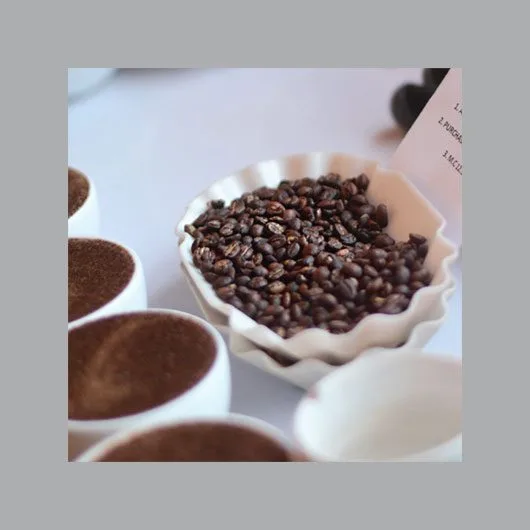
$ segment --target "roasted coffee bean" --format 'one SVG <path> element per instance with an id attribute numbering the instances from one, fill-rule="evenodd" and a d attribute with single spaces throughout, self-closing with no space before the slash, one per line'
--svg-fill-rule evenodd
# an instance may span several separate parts
<path id="1" fill-rule="evenodd" d="M 392 294 L 394 288 L 393 284 L 387 281 L 383 282 L 383 286 L 380 290 L 380 292 L 381 296 L 386 297 L 387 297 Z"/>
<path id="2" fill-rule="evenodd" d="M 404 259 L 407 266 L 412 266 L 417 258 L 417 254 L 415 250 L 411 249 L 410 249 L 403 251 L 401 254 L 402 259 Z"/>
<path id="3" fill-rule="evenodd" d="M 299 244 L 296 242 L 292 242 L 287 249 L 287 255 L 289 258 L 293 258 L 297 257 L 301 249 Z"/>
<path id="4" fill-rule="evenodd" d="M 360 192 L 365 191 L 366 191 L 369 185 L 369 179 L 366 174 L 362 173 L 364 174 L 359 175 L 356 180 L 356 185 Z"/>
<path id="5" fill-rule="evenodd" d="M 218 276 L 216 280 L 213 283 L 214 288 L 219 288 L 224 287 L 231 284 L 233 280 L 230 276 Z"/>
<path id="6" fill-rule="evenodd" d="M 427 256 L 429 248 L 428 245 L 429 244 L 425 242 L 418 246 L 417 250 L 417 254 L 419 258 L 424 258 Z"/>
<path id="7" fill-rule="evenodd" d="M 203 270 L 203 275 L 206 281 L 209 283 L 213 284 L 218 278 L 218 274 L 217 274 L 214 272 L 204 272 Z"/>
<path id="8" fill-rule="evenodd" d="M 221 222 L 218 220 L 210 220 L 209 222 L 208 220 L 207 227 L 210 229 L 214 230 L 218 230 L 221 226 Z"/>
<path id="9" fill-rule="evenodd" d="M 241 246 L 240 253 L 241 258 L 245 260 L 250 260 L 254 254 L 254 250 L 253 249 L 250 245 L 246 244 L 242 244 Z"/>
<path id="10" fill-rule="evenodd" d="M 327 243 L 327 249 L 333 252 L 334 252 L 341 249 L 343 245 L 338 239 L 334 238 L 330 238 Z"/>
<path id="11" fill-rule="evenodd" d="M 414 244 L 418 246 L 422 245 L 422 244 L 426 243 L 427 239 L 423 236 L 418 234 L 412 233 L 409 236 L 409 240 Z"/>
<path id="12" fill-rule="evenodd" d="M 283 293 L 282 298 L 282 306 L 285 308 L 289 308 L 291 304 L 291 293 L 288 291 L 287 291 Z"/>
<path id="13" fill-rule="evenodd" d="M 336 292 L 337 295 L 340 300 L 355 300 L 359 286 L 359 282 L 354 278 L 349 278 L 344 280 L 337 285 Z"/>
<path id="14" fill-rule="evenodd" d="M 412 281 L 418 281 L 423 283 L 426 284 L 430 283 L 431 279 L 431 276 L 429 272 L 426 268 L 423 268 L 419 270 L 412 273 L 411 278 Z"/>
<path id="15" fill-rule="evenodd" d="M 400 294 L 409 295 L 410 291 L 409 287 L 406 285 L 395 285 L 393 289 L 393 293 Z"/>
<path id="16" fill-rule="evenodd" d="M 386 260 L 382 259 L 377 259 L 372 261 L 373 266 L 379 271 L 385 268 L 386 262 Z"/>
<path id="17" fill-rule="evenodd" d="M 321 307 L 317 307 L 313 312 L 313 319 L 316 324 L 320 324 L 327 321 L 329 317 L 329 313 L 328 312 L 325 308 Z"/>
<path id="18" fill-rule="evenodd" d="M 357 280 L 353 278 L 350 278 L 343 281 L 338 284 L 335 291 L 337 296 L 340 300 L 353 301 L 357 294 L 358 284 Z"/>
<path id="19" fill-rule="evenodd" d="M 244 304 L 238 297 L 231 297 L 227 302 L 231 305 L 235 307 L 236 309 L 243 310 Z"/>
<path id="20" fill-rule="evenodd" d="M 269 238 L 268 243 L 274 248 L 272 249 L 277 249 L 286 245 L 287 240 L 285 236 L 280 234 L 281 235 L 275 235 Z"/>
<path id="21" fill-rule="evenodd" d="M 353 328 L 352 324 L 342 320 L 331 320 L 329 323 L 329 327 L 332 333 L 344 333 L 349 331 Z"/>
<path id="22" fill-rule="evenodd" d="M 251 303 L 245 303 L 243 307 L 243 312 L 249 316 L 251 318 L 255 316 L 257 312 L 257 309 L 255 305 Z"/>
<path id="23" fill-rule="evenodd" d="M 374 246 L 382 248 L 387 247 L 391 247 L 395 242 L 393 238 L 392 238 L 387 234 L 381 234 L 376 237 L 374 241 Z"/>
<path id="24" fill-rule="evenodd" d="M 278 262 L 278 260 L 275 255 L 271 254 L 264 256 L 264 264 L 269 265 L 272 263 Z"/>
<path id="25" fill-rule="evenodd" d="M 238 276 L 235 280 L 236 285 L 241 286 L 245 286 L 249 283 L 251 279 L 249 276 L 243 275 L 242 276 Z"/>
<path id="26" fill-rule="evenodd" d="M 230 285 L 222 287 L 219 288 L 215 291 L 218 297 L 225 301 L 230 299 L 231 298 L 235 295 L 236 288 L 235 284 L 230 284 Z"/>
<path id="27" fill-rule="evenodd" d="M 384 249 L 380 248 L 372 248 L 370 251 L 370 258 L 373 260 L 378 260 L 383 259 L 381 260 L 386 260 L 388 254 Z"/>
<path id="28" fill-rule="evenodd" d="M 255 276 L 259 276 L 264 277 L 268 276 L 269 272 L 269 269 L 261 265 L 258 265 L 260 266 L 256 266 L 252 271 L 252 274 Z"/>
<path id="29" fill-rule="evenodd" d="M 365 304 L 367 299 L 366 292 L 365 290 L 360 290 L 357 294 L 354 299 L 354 302 L 359 306 L 363 305 Z"/>
<path id="30" fill-rule="evenodd" d="M 259 298 L 259 294 L 258 297 L 259 299 L 253 302 L 256 306 L 258 310 L 259 311 L 263 311 L 269 305 L 267 300 L 266 300 Z"/>
<path id="31" fill-rule="evenodd" d="M 291 318 L 294 321 L 298 321 L 301 316 L 302 316 L 303 312 L 301 306 L 298 304 L 294 304 L 296 305 L 291 306 L 290 310 Z"/>
<path id="32" fill-rule="evenodd" d="M 381 277 L 377 277 L 368 284 L 366 288 L 367 293 L 375 293 L 379 291 L 383 286 L 384 285 L 384 281 Z"/>
<path id="33" fill-rule="evenodd" d="M 307 296 L 312 299 L 316 299 L 322 295 L 323 295 L 324 291 L 321 287 L 316 287 L 316 286 L 311 288 L 303 291 L 301 288 L 300 292 L 305 291 L 306 296 Z"/>
<path id="34" fill-rule="evenodd" d="M 348 312 L 347 308 L 343 305 L 339 305 L 331 312 L 330 317 L 331 320 L 343 320 L 347 318 L 348 314 Z"/>
<path id="35" fill-rule="evenodd" d="M 377 206 L 375 213 L 375 219 L 378 225 L 382 228 L 384 228 L 388 226 L 388 211 L 386 205 L 382 204 L 381 204 Z"/>
<path id="36" fill-rule="evenodd" d="M 411 278 L 411 274 L 409 269 L 404 265 L 399 265 L 396 269 L 394 273 L 394 280 L 395 284 L 399 285 L 400 284 L 407 284 Z M 416 279 L 418 278 L 414 278 L 412 279 Z"/>
<path id="37" fill-rule="evenodd" d="M 275 317 L 271 315 L 262 315 L 257 318 L 257 322 L 262 325 L 269 326 L 274 323 Z"/>
<path id="38" fill-rule="evenodd" d="M 274 250 L 272 246 L 265 240 L 260 240 L 256 245 L 256 250 L 260 252 L 264 255 L 268 255 L 273 254 Z"/>
<path id="39" fill-rule="evenodd" d="M 269 266 L 269 270 L 268 279 L 272 281 L 280 279 L 284 274 L 285 272 L 283 265 L 279 263 L 273 263 Z"/>
<path id="40" fill-rule="evenodd" d="M 365 228 L 368 233 L 368 226 L 367 226 L 370 220 L 370 217 L 368 213 L 366 213 L 360 214 L 358 209 L 354 209 L 356 214 L 359 218 L 359 226 Z"/>
<path id="41" fill-rule="evenodd" d="M 252 289 L 258 290 L 262 289 L 268 285 L 268 282 L 264 277 L 260 276 L 254 276 L 256 277 L 252 278 L 248 284 L 248 287 Z"/>
<path id="42" fill-rule="evenodd" d="M 283 292 L 286 288 L 286 286 L 283 282 L 279 281 L 275 281 L 268 285 L 267 289 L 269 293 L 274 294 L 278 294 Z"/>
<path id="43" fill-rule="evenodd" d="M 304 257 L 313 256 L 317 254 L 318 254 L 319 250 L 318 246 L 313 244 L 306 244 L 302 249 L 302 256 Z"/>
<path id="44" fill-rule="evenodd" d="M 363 270 L 365 275 L 371 278 L 375 278 L 379 276 L 379 274 L 376 268 L 370 265 L 365 265 Z"/>
<path id="45" fill-rule="evenodd" d="M 384 297 L 375 296 L 370 299 L 370 304 L 373 309 L 377 311 L 378 311 L 384 306 L 386 301 Z"/>
<path id="46" fill-rule="evenodd" d="M 240 253 L 241 247 L 240 243 L 237 241 L 233 241 L 235 242 L 232 242 L 224 248 L 223 252 L 226 258 L 233 259 Z"/>
<path id="47" fill-rule="evenodd" d="M 361 266 L 359 264 L 355 263 L 345 263 L 342 268 L 342 272 L 346 277 L 361 278 L 363 274 L 363 270 Z"/>
<path id="48" fill-rule="evenodd" d="M 338 303 L 337 299 L 334 295 L 327 293 L 319 296 L 317 300 L 319 304 L 320 304 L 324 307 L 330 309 L 332 309 L 336 307 Z"/>
<path id="49" fill-rule="evenodd" d="M 328 267 L 320 266 L 322 267 L 318 267 L 313 275 L 313 279 L 319 283 L 324 281 L 328 279 L 330 275 L 330 271 Z"/>
<path id="50" fill-rule="evenodd" d="M 216 262 L 213 266 L 213 272 L 219 275 L 226 275 L 233 267 L 232 262 L 228 259 L 220 259 L 222 260 Z"/>
<path id="51" fill-rule="evenodd" d="M 419 281 L 412 281 L 409 285 L 409 287 L 410 291 L 415 292 L 420 289 L 426 286 L 421 282 Z"/>
<path id="52" fill-rule="evenodd" d="M 253 224 L 250 229 L 250 232 L 251 236 L 256 237 L 261 237 L 263 233 L 264 229 L 264 226 L 260 224 Z"/>
<path id="53" fill-rule="evenodd" d="M 221 227 L 219 231 L 220 234 L 225 237 L 230 236 L 234 233 L 234 225 L 227 223 Z"/>
<path id="54" fill-rule="evenodd" d="M 356 194 L 358 195 L 355 195 L 350 198 L 349 207 L 350 211 L 364 205 L 368 202 L 367 198 L 364 195 L 360 194 Z"/>
<path id="55" fill-rule="evenodd" d="M 392 272 L 389 268 L 383 268 L 383 269 L 379 271 L 379 275 L 383 278 L 388 279 L 386 278 L 391 278 L 393 273 Z"/>
<path id="56" fill-rule="evenodd" d="M 380 312 L 386 314 L 397 314 L 403 311 L 407 300 L 405 296 L 401 294 L 391 294 L 386 300 L 384 304 L 380 309 Z"/>
<path id="57" fill-rule="evenodd" d="M 362 243 L 369 243 L 372 239 L 371 235 L 367 231 L 363 230 L 359 230 L 357 234 L 357 239 Z"/>
<path id="58" fill-rule="evenodd" d="M 285 230 L 284 226 L 281 225 L 275 222 L 270 222 L 266 225 L 267 231 L 268 229 L 269 234 L 274 235 L 283 234 L 284 230 Z"/>
<path id="59" fill-rule="evenodd" d="M 298 214 L 296 210 L 294 209 L 285 209 L 283 213 L 283 220 L 286 221 L 291 221 L 297 218 L 298 216 Z"/>
<path id="60" fill-rule="evenodd" d="M 278 261 L 280 261 L 284 259 L 287 253 L 286 248 L 284 247 L 280 248 L 277 248 L 274 254 L 274 255 Z"/>
<path id="61" fill-rule="evenodd" d="M 264 315 L 270 315 L 277 316 L 281 314 L 284 310 L 281 306 L 273 304 L 270 304 L 263 312 Z"/>

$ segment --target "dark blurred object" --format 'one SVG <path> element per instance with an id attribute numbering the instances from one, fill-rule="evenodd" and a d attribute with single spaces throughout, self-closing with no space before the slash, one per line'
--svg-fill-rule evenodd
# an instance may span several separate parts
<path id="1" fill-rule="evenodd" d="M 391 104 L 391 112 L 397 124 L 406 131 L 410 129 L 427 103 L 447 74 L 450 69 L 434 68 L 423 69 L 423 85 L 409 84 L 403 85 L 396 90 L 392 97 Z"/>
<path id="2" fill-rule="evenodd" d="M 441 83 L 447 74 L 450 68 L 427 68 L 423 70 L 423 81 L 426 86 L 431 86 L 437 88 Z"/>
<path id="3" fill-rule="evenodd" d="M 400 87 L 393 95 L 391 103 L 391 109 L 395 120 L 400 127 L 407 131 L 411 128 L 417 118 L 433 94 L 434 94 L 435 88 L 411 84 L 407 84 Z"/>

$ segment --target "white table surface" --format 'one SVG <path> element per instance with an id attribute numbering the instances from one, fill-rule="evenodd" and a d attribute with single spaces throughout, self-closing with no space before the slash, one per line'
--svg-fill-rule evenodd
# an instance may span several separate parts
<path id="1" fill-rule="evenodd" d="M 213 181 L 252 163 L 290 153 L 316 151 L 344 151 L 386 162 L 401 140 L 388 109 L 392 93 L 401 83 L 421 80 L 421 69 L 206 69 L 202 70 L 124 70 L 91 97 L 70 104 L 68 115 L 68 163 L 89 175 L 96 183 L 102 216 L 102 235 L 123 242 L 136 250 L 145 268 L 150 306 L 173 308 L 201 315 L 180 271 L 174 229 L 188 203 Z M 290 435 L 292 414 L 302 391 L 232 356 L 233 391 L 232 410 L 265 419 Z M 426 347 L 428 351 L 461 357 L 461 271 L 457 263 L 458 288 L 450 303 L 451 309 L 447 321 Z"/>

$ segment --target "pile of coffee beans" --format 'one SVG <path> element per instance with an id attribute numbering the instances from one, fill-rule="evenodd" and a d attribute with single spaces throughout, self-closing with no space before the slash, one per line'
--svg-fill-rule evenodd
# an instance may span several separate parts
<path id="1" fill-rule="evenodd" d="M 398 314 L 407 308 L 414 293 L 431 282 L 431 275 L 423 264 L 429 248 L 426 237 L 411 233 L 408 242 L 397 242 L 384 231 L 389 222 L 387 208 L 384 204 L 372 205 L 366 195 L 370 181 L 365 174 L 344 180 L 337 174 L 329 174 L 316 179 L 305 178 L 294 181 L 282 181 L 277 188 L 262 187 L 227 204 L 222 200 L 210 202 L 207 210 L 184 229 L 193 237 L 192 252 L 194 264 L 213 287 L 218 297 L 286 339 L 308 328 L 319 328 L 336 334 L 348 332 L 371 313 Z"/>

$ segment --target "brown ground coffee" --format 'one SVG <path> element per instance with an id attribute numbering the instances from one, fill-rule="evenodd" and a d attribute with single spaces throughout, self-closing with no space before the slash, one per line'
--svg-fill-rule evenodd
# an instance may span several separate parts
<path id="1" fill-rule="evenodd" d="M 145 462 L 163 461 L 212 462 L 286 462 L 291 460 L 287 451 L 276 442 L 249 429 L 232 425 L 209 423 L 198 423 L 160 429 L 134 439 L 108 452 L 100 461 Z"/>
<path id="2" fill-rule="evenodd" d="M 68 240 L 68 321 L 70 322 L 85 316 L 106 304 L 122 292 L 132 277 L 134 270 L 134 262 L 129 253 L 119 246 L 113 243 L 96 239 L 77 239 L 73 238 Z"/>
<path id="3" fill-rule="evenodd" d="M 70 168 L 68 170 L 68 217 L 70 218 L 84 203 L 88 197 L 89 189 L 89 184 L 84 175 L 77 171 Z"/>
<path id="4" fill-rule="evenodd" d="M 68 356 L 69 393 L 68 398 L 69 419 L 82 420 L 108 419 L 138 413 L 164 403 L 191 388 L 207 373 L 215 360 L 216 350 L 215 340 L 197 324 L 189 320 L 171 315 L 145 312 L 125 315 L 119 315 L 91 322 L 69 331 Z"/>

